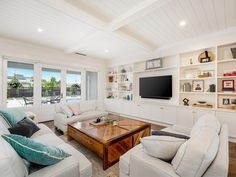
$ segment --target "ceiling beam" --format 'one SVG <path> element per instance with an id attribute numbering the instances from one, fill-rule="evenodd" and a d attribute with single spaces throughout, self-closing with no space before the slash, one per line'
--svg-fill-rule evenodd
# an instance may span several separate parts
<path id="1" fill-rule="evenodd" d="M 131 9 L 113 20 L 110 23 L 108 27 L 111 31 L 113 31 L 117 30 L 122 27 L 130 23 L 136 19 L 143 16 L 148 13 L 149 13 L 153 10 L 157 10 L 157 9 L 162 7 L 172 0 L 146 0 L 144 1 L 135 6 Z"/>
<path id="2" fill-rule="evenodd" d="M 84 38 L 66 49 L 65 50 L 66 53 L 72 53 L 79 50 L 79 49 L 85 45 L 87 41 L 91 39 L 100 33 L 104 32 L 104 33 L 108 32 L 113 34 L 123 39 L 123 40 L 127 40 L 140 46 L 146 50 L 147 51 L 153 51 L 154 47 L 144 41 L 138 39 L 122 31 L 111 31 L 108 26 L 110 24 L 105 22 L 96 16 L 96 17 L 90 14 L 89 12 L 85 11 L 81 8 L 78 7 L 80 6 L 75 6 L 64 0 L 56 0 L 58 1 L 52 0 L 39 0 L 37 1 L 51 8 L 53 8 L 60 12 L 84 23 L 90 25 L 88 26 L 94 27 L 97 32 L 88 35 L 84 37 Z"/>

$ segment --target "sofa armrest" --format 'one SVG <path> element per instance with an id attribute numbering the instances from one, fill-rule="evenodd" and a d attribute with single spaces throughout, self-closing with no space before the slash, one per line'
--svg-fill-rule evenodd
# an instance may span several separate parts
<path id="1" fill-rule="evenodd" d="M 148 155 L 143 152 L 143 153 L 138 154 L 138 153 L 131 154 L 130 163 L 130 177 L 142 177 L 146 176 L 151 177 L 179 177 L 175 172 L 171 164 L 168 163 L 157 158 L 152 157 Z"/>
<path id="2" fill-rule="evenodd" d="M 28 177 L 76 177 L 80 176 L 79 171 L 79 162 L 75 158 L 71 156 L 54 165 L 48 166 L 41 169 L 29 175 Z"/>
<path id="3" fill-rule="evenodd" d="M 60 122 L 68 118 L 67 117 L 65 114 L 61 113 L 56 113 L 54 116 L 54 121 L 60 121 Z"/>

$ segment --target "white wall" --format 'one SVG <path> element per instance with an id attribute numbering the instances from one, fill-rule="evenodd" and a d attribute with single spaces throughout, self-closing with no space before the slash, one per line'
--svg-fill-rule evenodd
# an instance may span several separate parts
<path id="1" fill-rule="evenodd" d="M 3 77 L 2 56 L 5 56 L 15 58 L 19 58 L 19 60 L 27 60 L 44 64 L 53 65 L 65 68 L 68 67 L 68 68 L 79 69 L 85 70 L 98 71 L 99 74 L 98 79 L 98 104 L 102 107 L 105 94 L 105 87 L 104 83 L 106 82 L 106 74 L 107 62 L 104 60 L 91 57 L 85 57 L 73 54 L 66 54 L 59 50 L 38 46 L 31 44 L 4 38 L 0 38 L 0 84 L 1 85 L 0 90 L 0 106 L 2 107 L 3 103 L 3 99 L 2 78 Z M 39 108 L 40 104 L 28 109 L 38 113 L 40 121 L 45 121 L 50 120 L 53 118 L 51 110 L 52 110 L 52 106 L 48 109 L 45 107 Z M 46 114 L 47 112 L 51 112 L 50 114 Z M 37 73 L 38 71 L 34 71 Z"/>

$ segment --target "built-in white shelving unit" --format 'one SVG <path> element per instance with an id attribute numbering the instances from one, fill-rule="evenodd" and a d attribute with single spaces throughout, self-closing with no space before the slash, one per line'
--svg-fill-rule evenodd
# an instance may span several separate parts
<path id="1" fill-rule="evenodd" d="M 131 101 L 133 98 L 133 65 L 120 65 L 122 66 L 112 67 L 108 69 L 107 78 L 107 98 L 110 99 L 121 99 Z"/>
<path id="2" fill-rule="evenodd" d="M 179 96 L 179 105 L 183 105 L 183 99 L 185 98 L 189 99 L 189 106 L 191 106 L 199 101 L 205 101 L 207 104 L 212 105 L 212 109 L 227 110 L 231 111 L 236 111 L 236 91 L 227 92 L 223 90 L 222 85 L 224 80 L 233 80 L 234 83 L 236 83 L 236 75 L 226 75 L 224 74 L 236 72 L 236 59 L 234 59 L 232 55 L 231 48 L 235 48 L 236 44 L 229 44 L 227 45 L 217 46 L 189 52 L 183 53 L 180 54 L 179 80 L 179 85 L 180 89 Z M 199 62 L 198 56 L 205 51 L 209 51 L 213 53 L 215 57 L 213 61 L 205 63 Z M 195 86 L 194 83 L 199 83 L 203 87 L 200 92 L 195 90 L 193 87 Z M 187 92 L 184 89 L 184 85 L 188 83 L 191 85 L 191 90 Z M 209 77 L 200 77 L 205 72 L 209 72 L 213 74 Z M 215 92 L 210 92 L 210 85 L 215 84 Z"/>

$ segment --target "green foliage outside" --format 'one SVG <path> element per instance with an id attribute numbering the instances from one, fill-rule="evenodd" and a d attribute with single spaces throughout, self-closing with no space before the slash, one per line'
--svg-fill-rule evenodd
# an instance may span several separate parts
<path id="1" fill-rule="evenodd" d="M 8 81 L 8 85 L 10 88 L 17 89 L 18 89 L 22 87 L 22 85 L 19 81 L 16 76 L 13 76 L 12 80 L 9 82 Z"/>

